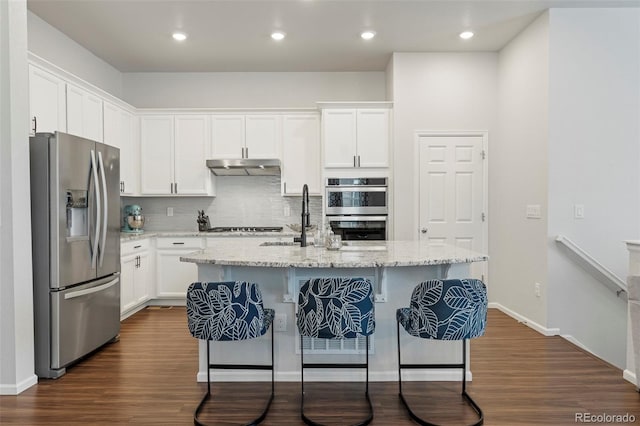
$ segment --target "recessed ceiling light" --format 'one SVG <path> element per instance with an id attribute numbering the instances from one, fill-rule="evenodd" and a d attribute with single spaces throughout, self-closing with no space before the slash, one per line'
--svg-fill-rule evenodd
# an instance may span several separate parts
<path id="1" fill-rule="evenodd" d="M 474 35 L 474 33 L 470 31 L 465 31 L 461 33 L 460 32 L 459 37 L 465 40 L 472 38 Z"/>
<path id="2" fill-rule="evenodd" d="M 276 31 L 271 34 L 271 38 L 277 41 L 283 40 L 285 38 L 286 34 L 284 32 L 278 31 Z"/>
<path id="3" fill-rule="evenodd" d="M 370 40 L 375 37 L 376 33 L 375 31 L 365 31 L 361 33 L 361 38 L 365 40 Z"/>
<path id="4" fill-rule="evenodd" d="M 185 33 L 179 32 L 174 32 L 172 35 L 173 38 L 177 41 L 182 41 L 186 40 L 187 36 Z"/>

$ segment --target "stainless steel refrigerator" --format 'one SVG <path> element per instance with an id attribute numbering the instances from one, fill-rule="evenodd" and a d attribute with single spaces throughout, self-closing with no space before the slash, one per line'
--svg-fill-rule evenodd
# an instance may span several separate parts
<path id="1" fill-rule="evenodd" d="M 97 142 L 63 133 L 38 133 L 30 139 L 31 197 L 34 297 L 35 343 L 35 369 L 38 376 L 44 378 L 57 378 L 66 373 L 66 367 L 106 343 L 117 338 L 120 330 L 120 250 L 119 149 Z"/>

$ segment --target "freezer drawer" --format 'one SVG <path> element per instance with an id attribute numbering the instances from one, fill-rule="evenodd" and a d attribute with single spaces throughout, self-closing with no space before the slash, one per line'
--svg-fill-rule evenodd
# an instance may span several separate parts
<path id="1" fill-rule="evenodd" d="M 119 334 L 120 328 L 120 279 L 119 274 L 106 278 L 58 292 L 51 292 L 51 369 L 57 369 L 63 367 L 101 346 Z"/>

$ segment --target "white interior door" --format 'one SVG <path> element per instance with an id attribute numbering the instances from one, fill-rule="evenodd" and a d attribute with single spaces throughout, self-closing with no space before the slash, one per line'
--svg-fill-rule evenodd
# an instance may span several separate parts
<path id="1" fill-rule="evenodd" d="M 483 135 L 453 136 L 419 136 L 419 221 L 420 239 L 427 239 L 431 245 L 449 244 L 480 252 L 486 252 L 485 211 L 486 190 L 484 180 L 484 139 Z M 484 279 L 486 262 L 472 263 L 471 272 L 474 278 Z"/>

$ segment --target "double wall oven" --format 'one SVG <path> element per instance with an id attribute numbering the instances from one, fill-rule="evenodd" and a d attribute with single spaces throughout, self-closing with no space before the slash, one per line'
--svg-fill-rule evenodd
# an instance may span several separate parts
<path id="1" fill-rule="evenodd" d="M 330 225 L 334 233 L 341 235 L 343 240 L 386 240 L 388 224 L 388 184 L 386 176 L 379 178 L 328 178 L 326 182 L 325 207 L 326 220 Z"/>

